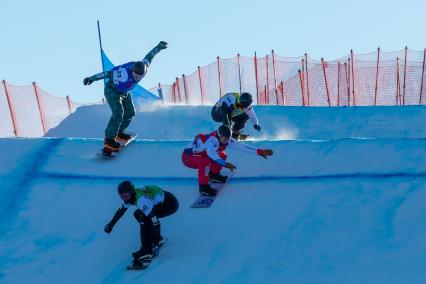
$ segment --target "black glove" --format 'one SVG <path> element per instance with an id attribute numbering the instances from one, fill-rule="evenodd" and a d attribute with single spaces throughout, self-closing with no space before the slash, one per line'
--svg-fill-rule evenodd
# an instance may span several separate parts
<path id="1" fill-rule="evenodd" d="M 166 49 L 167 47 L 167 42 L 163 41 L 159 41 L 161 42 L 157 45 L 157 47 L 159 50 Z"/>
<path id="2" fill-rule="evenodd" d="M 258 131 L 261 131 L 261 126 L 256 124 L 255 126 L 254 124 L 254 129 Z"/>
<path id="3" fill-rule="evenodd" d="M 93 80 L 89 77 L 88 77 L 84 79 L 83 84 L 85 85 L 89 85 L 93 83 Z"/>
<path id="4" fill-rule="evenodd" d="M 106 225 L 105 224 L 104 231 L 109 234 L 109 232 L 110 234 L 113 228 L 113 225 L 109 223 Z"/>

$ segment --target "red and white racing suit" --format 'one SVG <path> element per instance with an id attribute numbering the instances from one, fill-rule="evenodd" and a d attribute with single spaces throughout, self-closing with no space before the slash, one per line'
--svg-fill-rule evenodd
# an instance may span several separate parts
<path id="1" fill-rule="evenodd" d="M 253 154 L 261 154 L 262 150 L 249 146 L 231 138 L 228 143 L 224 145 L 219 143 L 219 136 L 217 130 L 209 134 L 200 134 L 195 137 L 193 142 L 185 148 L 182 154 L 182 161 L 184 165 L 190 168 L 198 170 L 198 179 L 200 185 L 207 185 L 209 181 L 209 173 L 210 171 L 215 174 L 219 173 L 226 162 L 227 155 L 225 152 L 226 147 L 229 146 L 234 149 Z"/>

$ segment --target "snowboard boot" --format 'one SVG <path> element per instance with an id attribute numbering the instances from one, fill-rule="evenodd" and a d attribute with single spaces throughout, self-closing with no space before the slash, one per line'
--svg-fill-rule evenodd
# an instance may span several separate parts
<path id="1" fill-rule="evenodd" d="M 120 150 L 121 146 L 122 145 L 114 140 L 116 139 L 110 138 L 105 138 L 104 141 L 104 151 L 117 152 Z"/>
<path id="2" fill-rule="evenodd" d="M 228 176 L 220 175 L 222 174 L 218 173 L 216 174 L 210 171 L 209 174 L 210 181 L 216 183 L 226 183 Z"/>
<path id="3" fill-rule="evenodd" d="M 116 140 L 117 142 L 125 144 L 123 143 L 125 143 L 132 138 L 132 136 L 123 132 L 119 132 L 117 135 Z"/>
<path id="4" fill-rule="evenodd" d="M 152 261 L 153 255 L 153 251 L 142 247 L 137 251 L 132 253 L 133 259 L 134 257 L 134 262 L 138 261 L 141 262 L 148 262 Z"/>
<path id="5" fill-rule="evenodd" d="M 216 196 L 217 194 L 217 190 L 213 188 L 209 185 L 208 184 L 206 185 L 199 185 L 199 191 L 202 195 L 209 196 Z"/>
<path id="6" fill-rule="evenodd" d="M 164 242 L 164 240 L 162 236 L 160 236 L 160 238 L 158 242 L 153 242 L 153 255 L 154 257 L 159 255 L 161 247 L 163 246 Z"/>

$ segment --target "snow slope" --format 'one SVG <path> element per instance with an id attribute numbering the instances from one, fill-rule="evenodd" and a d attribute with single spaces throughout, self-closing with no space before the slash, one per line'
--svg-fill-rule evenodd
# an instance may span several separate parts
<path id="1" fill-rule="evenodd" d="M 425 108 L 324 108 L 259 108 L 258 113 L 266 133 L 262 138 L 247 142 L 252 145 L 274 149 L 274 156 L 269 159 L 228 150 L 229 160 L 238 166 L 235 176 L 210 209 L 191 209 L 190 205 L 197 195 L 196 171 L 182 167 L 180 157 L 182 149 L 197 132 L 215 128 L 209 119 L 199 119 L 210 110 L 205 107 L 183 108 L 159 108 L 151 112 L 139 113 L 132 127 L 142 138 L 126 149 L 114 160 L 106 161 L 95 155 L 102 143 L 101 138 L 0 139 L 3 152 L 0 172 L 0 283 L 127 283 L 142 282 L 165 283 L 424 283 L 426 279 L 425 243 L 426 233 L 426 210 L 423 203 L 426 197 L 426 140 L 424 122 Z M 139 247 L 138 227 L 131 212 L 127 212 L 108 236 L 103 229 L 121 203 L 114 188 L 123 179 L 131 179 L 136 185 L 156 184 L 176 195 L 180 203 L 179 212 L 162 220 L 162 231 L 170 240 L 148 270 L 141 272 L 128 272 L 123 269 L 130 260 L 130 253 Z M 48 135 L 52 136 L 102 137 L 102 129 L 109 114 L 104 108 L 81 108 Z M 284 140 L 275 134 L 292 128 L 292 140 Z"/>
<path id="2" fill-rule="evenodd" d="M 426 108 L 422 106 L 389 107 L 335 107 L 331 108 L 321 107 L 293 107 L 255 106 L 255 110 L 262 128 L 261 136 L 254 130 L 249 122 L 245 132 L 255 135 L 256 139 L 267 140 L 312 139 L 326 140 L 353 137 L 388 138 L 426 138 L 426 129 L 424 125 L 426 114 Z M 167 140 L 191 140 L 195 134 L 217 127 L 217 123 L 213 121 L 210 114 L 212 106 L 173 106 L 149 105 L 139 111 L 130 128 L 139 133 L 144 139 Z M 77 111 L 69 116 L 56 128 L 52 129 L 47 133 L 46 137 L 70 137 L 103 138 L 105 129 L 111 114 L 108 105 L 82 106 Z"/>

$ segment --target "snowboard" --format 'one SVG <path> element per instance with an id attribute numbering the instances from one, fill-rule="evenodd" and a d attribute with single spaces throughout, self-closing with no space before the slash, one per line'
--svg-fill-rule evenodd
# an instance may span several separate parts
<path id="1" fill-rule="evenodd" d="M 229 182 L 231 178 L 234 174 L 233 170 L 228 176 L 227 181 L 224 183 L 211 183 L 210 186 L 215 189 L 217 190 L 217 192 L 216 196 L 208 196 L 201 194 L 197 198 L 193 203 L 190 208 L 210 208 L 216 198 Z"/>
<path id="2" fill-rule="evenodd" d="M 120 150 L 116 152 L 110 151 L 104 148 L 102 148 L 101 152 L 103 156 L 108 157 L 113 157 L 117 156 L 119 152 L 120 152 L 128 145 L 137 138 L 137 134 L 133 133 L 127 133 L 132 136 L 129 140 L 124 143 L 122 143 L 119 141 L 118 141 L 121 145 L 121 146 Z"/>
<path id="3" fill-rule="evenodd" d="M 133 264 L 133 260 L 126 268 L 126 270 L 142 270 L 147 269 L 150 265 L 154 258 L 158 257 L 160 253 L 160 251 L 164 246 L 167 243 L 168 239 L 167 237 L 163 237 L 163 241 L 161 245 L 156 248 L 153 248 L 153 258 L 149 261 L 141 261 L 141 266 L 134 266 Z"/>

